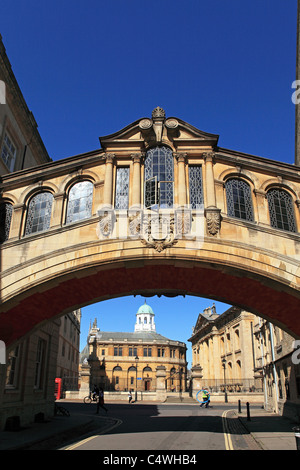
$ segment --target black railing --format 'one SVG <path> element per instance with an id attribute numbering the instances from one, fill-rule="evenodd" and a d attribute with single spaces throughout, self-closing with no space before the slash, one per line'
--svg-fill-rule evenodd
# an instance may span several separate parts
<path id="1" fill-rule="evenodd" d="M 211 393 L 218 393 L 223 392 L 224 394 L 226 390 L 227 393 L 246 393 L 263 392 L 263 386 L 262 381 L 257 381 L 253 379 L 227 379 L 225 383 L 223 379 L 210 379 L 208 380 L 202 379 L 202 384 L 203 388 L 208 388 Z"/>

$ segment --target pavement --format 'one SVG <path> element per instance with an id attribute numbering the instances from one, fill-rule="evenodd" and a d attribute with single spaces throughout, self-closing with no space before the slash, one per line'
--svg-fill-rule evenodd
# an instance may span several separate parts
<path id="1" fill-rule="evenodd" d="M 99 434 L 108 432 L 121 422 L 108 415 L 83 414 L 79 412 L 75 412 L 68 416 L 56 416 L 42 423 L 34 423 L 26 428 L 22 428 L 18 431 L 4 431 L 0 432 L 0 450 L 52 450 L 61 448 L 71 443 L 79 437 L 85 437 L 95 431 Z M 242 409 L 240 413 L 236 408 L 233 414 L 239 425 L 236 429 L 242 429 L 242 431 L 238 431 L 252 436 L 261 450 L 297 450 L 297 442 L 293 428 L 297 425 L 289 419 L 273 413 L 268 412 L 261 407 L 250 407 L 250 414 L 247 414 L 246 408 Z M 67 408 L 67 403 L 58 403 Z M 233 408 L 232 406 L 228 405 L 228 409 Z"/>

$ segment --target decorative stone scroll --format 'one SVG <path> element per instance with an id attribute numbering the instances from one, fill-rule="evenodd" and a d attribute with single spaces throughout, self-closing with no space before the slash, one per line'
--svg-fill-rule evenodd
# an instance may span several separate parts
<path id="1" fill-rule="evenodd" d="M 165 131 L 169 133 L 170 137 L 177 135 L 178 131 L 179 124 L 178 120 L 174 118 L 170 118 L 166 119 L 166 117 L 164 109 L 158 106 L 153 110 L 152 115 L 152 119 L 146 118 L 141 119 L 139 123 L 139 127 L 146 141 L 153 143 L 161 143 Z"/>
<path id="2" fill-rule="evenodd" d="M 214 236 L 219 232 L 221 225 L 221 210 L 216 207 L 212 206 L 209 207 L 205 209 L 205 214 L 207 225 L 207 230 L 209 234 Z"/>

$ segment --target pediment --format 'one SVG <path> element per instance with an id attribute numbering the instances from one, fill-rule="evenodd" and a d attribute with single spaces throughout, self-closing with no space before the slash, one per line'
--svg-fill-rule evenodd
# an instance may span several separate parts
<path id="1" fill-rule="evenodd" d="M 165 112 L 162 108 L 158 107 L 153 110 L 151 118 L 141 118 L 122 129 L 112 134 L 105 136 L 99 138 L 101 146 L 105 151 L 110 151 L 123 148 L 127 148 L 132 150 L 143 151 L 154 145 L 164 144 L 169 145 L 176 150 L 187 145 L 194 147 L 197 145 L 214 147 L 217 145 L 219 136 L 215 134 L 211 134 L 200 130 L 180 119 L 175 117 L 166 117 Z"/>

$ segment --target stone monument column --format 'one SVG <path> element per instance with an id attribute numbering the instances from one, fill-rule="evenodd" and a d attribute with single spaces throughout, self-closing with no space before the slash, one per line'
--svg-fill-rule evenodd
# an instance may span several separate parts
<path id="1" fill-rule="evenodd" d="M 191 372 L 192 390 L 192 394 L 193 398 L 196 398 L 197 393 L 202 389 L 202 377 L 203 379 L 202 371 L 202 367 L 200 366 L 195 366 L 191 368 Z"/>
<path id="2" fill-rule="evenodd" d="M 162 402 L 165 401 L 166 397 L 166 389 L 165 385 L 166 375 L 166 370 L 165 366 L 158 366 L 156 369 L 156 399 Z"/>
<path id="3" fill-rule="evenodd" d="M 81 377 L 80 396 L 81 398 L 88 396 L 90 392 L 90 388 L 91 384 L 90 385 L 91 375 L 90 366 L 88 362 L 86 361 L 87 362 L 83 362 L 81 369 L 81 374 L 80 372 Z"/>

